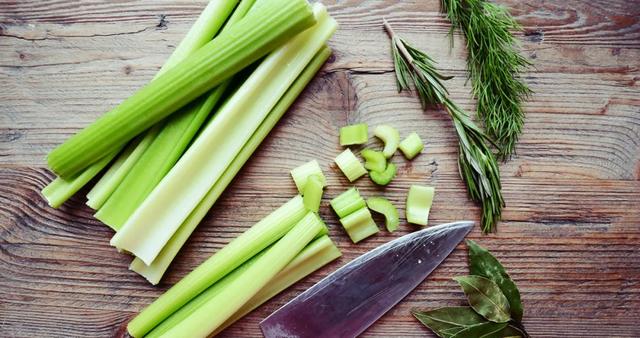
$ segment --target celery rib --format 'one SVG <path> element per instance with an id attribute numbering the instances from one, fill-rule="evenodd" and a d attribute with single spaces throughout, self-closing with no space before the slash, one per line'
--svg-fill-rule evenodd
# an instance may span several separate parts
<path id="1" fill-rule="evenodd" d="M 330 56 L 331 50 L 325 45 L 316 55 L 303 72 L 285 94 L 245 145 L 224 173 L 194 210 L 180 226 L 178 230 L 164 247 L 151 265 L 144 264 L 139 258 L 135 258 L 129 268 L 141 275 L 153 284 L 157 284 L 160 280 L 172 261 L 191 234 L 235 176 L 288 109 Z"/>
<path id="2" fill-rule="evenodd" d="M 383 197 L 372 197 L 367 200 L 367 205 L 369 209 L 373 211 L 384 215 L 385 219 L 385 226 L 389 232 L 393 232 L 398 229 L 399 221 L 399 214 L 397 209 L 390 201 Z"/>
<path id="3" fill-rule="evenodd" d="M 317 173 L 308 177 L 304 190 L 303 199 L 305 206 L 309 210 L 318 213 L 323 193 L 323 184 L 322 179 Z"/>
<path id="4" fill-rule="evenodd" d="M 300 193 L 303 193 L 309 177 L 313 175 L 318 175 L 321 180 L 322 186 L 326 186 L 326 179 L 319 164 L 316 160 L 312 160 L 295 168 L 290 171 L 290 173 L 294 182 Z"/>
<path id="5" fill-rule="evenodd" d="M 346 149 L 333 160 L 339 168 L 350 182 L 353 182 L 367 173 L 366 169 L 364 167 L 358 158 L 354 155 L 350 149 Z"/>
<path id="6" fill-rule="evenodd" d="M 400 142 L 400 135 L 397 129 L 388 125 L 380 125 L 375 128 L 374 133 L 375 136 L 380 139 L 384 142 L 384 146 L 383 153 L 386 158 L 391 158 L 396 151 Z"/>
<path id="7" fill-rule="evenodd" d="M 318 25 L 296 36 L 288 43 L 268 56 L 218 112 L 189 149 L 167 175 L 130 217 L 122 228 L 111 240 L 112 245 L 133 253 L 146 264 L 151 264 L 162 248 L 215 183 L 271 110 L 313 57 L 335 31 L 337 25 L 333 19 L 329 17 L 325 7 L 317 3 L 314 6 L 314 13 L 318 18 Z M 286 71 L 282 70 L 286 64 Z"/>
<path id="8" fill-rule="evenodd" d="M 397 171 L 397 167 L 393 162 L 389 162 L 383 172 L 371 171 L 369 174 L 371 180 L 378 185 L 384 186 L 389 184 L 395 176 Z"/>
<path id="9" fill-rule="evenodd" d="M 417 133 L 413 132 L 408 136 L 400 143 L 399 148 L 404 155 L 408 160 L 412 160 L 414 158 L 423 151 L 424 145 L 422 140 Z"/>
<path id="10" fill-rule="evenodd" d="M 350 238 L 355 244 L 380 231 L 375 223 L 369 210 L 365 207 L 364 207 L 340 219 L 340 221 Z"/>
<path id="11" fill-rule="evenodd" d="M 365 159 L 365 163 L 364 168 L 371 171 L 383 172 L 387 165 L 387 160 L 382 152 L 376 151 L 369 149 L 365 149 L 361 151 L 361 156 Z"/>
<path id="12" fill-rule="evenodd" d="M 271 0 L 255 11 L 251 11 L 246 17 L 191 55 L 148 84 L 115 108 L 53 150 L 48 157 L 49 167 L 63 178 L 71 177 L 116 148 L 122 146 L 137 135 L 193 100 L 284 43 L 294 34 L 302 31 L 316 23 L 313 14 L 306 0 Z"/>
<path id="13" fill-rule="evenodd" d="M 426 186 L 412 185 L 407 195 L 406 206 L 406 217 L 408 222 L 411 223 L 426 226 L 428 223 L 428 219 L 435 192 L 435 188 Z"/>
<path id="14" fill-rule="evenodd" d="M 339 218 L 343 218 L 359 209 L 366 207 L 365 200 L 361 196 L 358 190 L 354 187 L 342 193 L 330 201 L 331 206 L 338 216 Z"/>
<path id="15" fill-rule="evenodd" d="M 351 125 L 340 128 L 340 144 L 343 146 L 365 144 L 368 140 L 368 125 L 364 123 L 359 124 Z"/>

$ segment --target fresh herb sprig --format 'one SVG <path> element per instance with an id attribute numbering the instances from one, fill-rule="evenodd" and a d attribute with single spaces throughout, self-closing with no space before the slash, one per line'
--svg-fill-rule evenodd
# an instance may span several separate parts
<path id="1" fill-rule="evenodd" d="M 497 159 L 489 146 L 492 142 L 472 120 L 466 112 L 449 99 L 449 94 L 442 82 L 451 78 L 440 74 L 435 67 L 435 61 L 423 52 L 413 47 L 398 36 L 390 25 L 385 19 L 384 26 L 392 41 L 392 51 L 398 87 L 398 91 L 409 90 L 412 82 L 419 95 L 423 108 L 433 105 L 444 107 L 452 118 L 459 141 L 459 155 L 458 162 L 459 172 L 466 184 L 471 199 L 481 204 L 482 208 L 482 229 L 485 233 L 495 231 L 495 226 L 500 219 L 504 202 L 501 191 L 500 175 Z"/>
<path id="2" fill-rule="evenodd" d="M 477 99 L 477 114 L 483 119 L 486 132 L 499 146 L 499 157 L 507 160 L 515 151 L 515 147 L 524 125 L 525 114 L 521 105 L 532 92 L 519 76 L 531 63 L 519 53 L 517 40 L 511 32 L 523 30 L 504 7 L 482 0 L 441 0 L 442 10 L 452 24 L 451 33 L 457 26 L 466 38 L 468 54 L 467 62 L 474 95 Z"/>
<path id="3" fill-rule="evenodd" d="M 412 314 L 422 323 L 433 331 L 438 336 L 444 338 L 479 337 L 519 337 L 526 338 L 530 337 L 522 323 L 523 310 L 519 290 L 502 265 L 490 252 L 473 241 L 468 240 L 467 245 L 469 249 L 469 264 L 470 276 L 453 278 L 461 285 L 470 306 L 452 307 L 445 307 L 428 311 L 413 309 Z"/>

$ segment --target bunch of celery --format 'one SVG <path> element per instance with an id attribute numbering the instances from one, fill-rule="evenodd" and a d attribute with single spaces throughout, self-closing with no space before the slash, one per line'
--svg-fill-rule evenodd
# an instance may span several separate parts
<path id="1" fill-rule="evenodd" d="M 52 151 L 48 156 L 49 167 L 60 176 L 42 191 L 51 206 L 58 207 L 100 173 L 104 173 L 87 195 L 87 204 L 97 211 L 95 217 L 117 231 L 111 242 L 117 248 L 136 255 L 130 267 L 156 285 L 175 256 L 197 225 L 258 146 L 318 71 L 330 55 L 326 42 L 338 26 L 321 4 L 310 5 L 304 0 L 211 0 L 192 28 L 154 79 L 147 85 L 117 107 Z"/>

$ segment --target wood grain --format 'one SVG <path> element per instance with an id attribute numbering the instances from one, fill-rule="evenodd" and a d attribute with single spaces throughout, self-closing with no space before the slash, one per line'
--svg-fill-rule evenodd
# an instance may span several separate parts
<path id="1" fill-rule="evenodd" d="M 124 336 L 126 321 L 210 255 L 296 193 L 287 170 L 312 158 L 318 159 L 330 180 L 321 212 L 345 256 L 269 302 L 222 334 L 227 337 L 259 337 L 258 321 L 333 270 L 365 251 L 415 229 L 407 224 L 392 235 L 383 232 L 356 246 L 350 243 L 327 202 L 349 185 L 331 162 L 340 149 L 337 140 L 338 128 L 350 122 L 391 123 L 404 134 L 417 130 L 427 142 L 426 152 L 410 163 L 396 155 L 400 175 L 386 190 L 375 187 L 365 178 L 356 183 L 367 197 L 382 193 L 402 208 L 407 188 L 414 183 L 434 185 L 438 191 L 431 217 L 432 224 L 479 217 L 478 207 L 469 202 L 456 170 L 456 141 L 448 117 L 438 110 L 421 111 L 414 97 L 396 94 L 387 38 L 379 25 L 384 15 L 402 35 L 434 56 L 446 72 L 457 77 L 448 84 L 454 99 L 470 110 L 474 109 L 466 83 L 464 42 L 456 34 L 454 48 L 449 52 L 447 20 L 440 15 L 438 1 L 327 1 L 330 11 L 342 26 L 331 41 L 334 56 L 242 171 L 185 246 L 160 287 L 152 287 L 127 269 L 129 259 L 108 245 L 112 232 L 93 218 L 80 193 L 57 211 L 48 207 L 38 193 L 53 177 L 44 167 L 47 152 L 151 79 L 207 1 L 182 0 L 132 1 L 0 0 L 0 332 L 7 337 Z M 507 208 L 497 234 L 483 237 L 477 229 L 469 236 L 492 250 L 508 268 L 522 291 L 525 305 L 525 324 L 533 337 L 640 337 L 636 318 L 640 317 L 640 32 L 640 1 L 529 1 L 501 0 L 524 26 L 523 51 L 536 65 L 524 77 L 536 93 L 527 105 L 527 123 L 515 159 L 501 166 Z M 436 307 L 463 303 L 462 293 L 450 278 L 467 272 L 463 245 L 416 290 L 365 333 L 364 337 L 432 336 L 408 314 L 411 307 Z"/>

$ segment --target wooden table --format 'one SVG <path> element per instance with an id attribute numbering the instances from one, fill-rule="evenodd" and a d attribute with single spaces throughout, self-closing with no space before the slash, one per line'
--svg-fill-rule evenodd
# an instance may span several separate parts
<path id="1" fill-rule="evenodd" d="M 328 200 L 349 186 L 331 161 L 339 153 L 338 128 L 348 123 L 392 124 L 404 134 L 417 130 L 427 142 L 426 152 L 409 164 L 398 155 L 399 177 L 385 189 L 375 188 L 366 178 L 356 182 L 366 196 L 383 194 L 402 207 L 409 184 L 418 183 L 436 186 L 437 193 L 430 219 L 433 224 L 465 219 L 479 220 L 478 208 L 468 200 L 456 168 L 457 143 L 449 118 L 440 110 L 421 111 L 416 98 L 396 93 L 388 40 L 380 24 L 385 15 L 399 33 L 435 57 L 443 71 L 457 77 L 448 84 L 454 99 L 472 111 L 474 106 L 466 82 L 464 41 L 456 34 L 454 50 L 448 51 L 449 22 L 440 15 L 438 1 L 328 1 L 330 11 L 342 26 L 331 41 L 334 56 L 241 172 L 186 245 L 158 288 L 128 270 L 129 256 L 117 253 L 108 243 L 113 232 L 94 219 L 81 194 L 56 211 L 48 206 L 38 193 L 54 176 L 45 168 L 45 154 L 151 79 L 202 9 L 206 1 L 174 0 L 104 1 L 5 0 L 0 2 L 0 333 L 3 337 L 78 336 L 123 336 L 129 319 L 211 254 L 296 193 L 287 171 L 311 158 L 319 160 L 329 179 L 321 213 L 345 256 L 264 305 L 225 332 L 228 337 L 259 336 L 258 322 L 297 294 L 354 257 L 416 228 L 405 223 L 394 235 L 384 232 L 358 245 L 352 245 L 328 206 Z M 536 64 L 524 77 L 535 93 L 526 107 L 528 121 L 515 158 L 501 166 L 506 208 L 497 234 L 482 236 L 477 228 L 470 236 L 492 250 L 507 267 L 523 292 L 526 326 L 534 337 L 640 336 L 640 45 L 640 2 L 631 0 L 597 1 L 534 0 L 530 1 L 501 0 L 524 26 L 523 53 Z M 411 307 L 432 308 L 463 303 L 463 294 L 451 277 L 467 273 L 466 251 L 462 245 L 421 286 L 368 330 L 364 336 L 432 336 L 408 314 Z"/>

